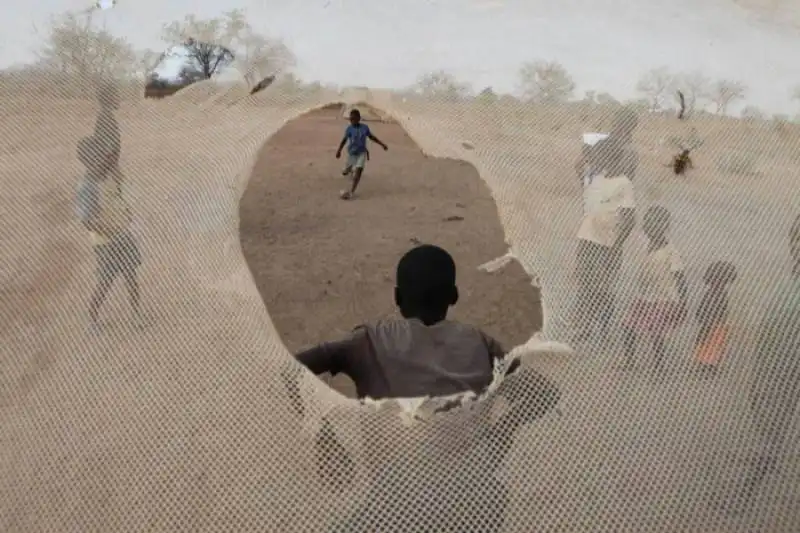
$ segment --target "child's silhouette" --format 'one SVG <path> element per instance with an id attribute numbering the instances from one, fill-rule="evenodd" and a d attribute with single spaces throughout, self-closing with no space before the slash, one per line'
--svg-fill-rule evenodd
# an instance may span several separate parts
<path id="1" fill-rule="evenodd" d="M 702 370 L 715 371 L 727 347 L 728 327 L 727 322 L 730 285 L 735 281 L 737 274 L 735 266 L 728 261 L 716 261 L 707 268 L 703 280 L 706 285 L 706 289 L 696 313 L 695 317 L 699 327 L 695 343 L 695 359 Z"/>

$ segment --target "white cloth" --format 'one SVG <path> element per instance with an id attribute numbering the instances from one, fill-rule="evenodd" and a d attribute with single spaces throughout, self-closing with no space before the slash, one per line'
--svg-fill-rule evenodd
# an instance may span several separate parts
<path id="1" fill-rule="evenodd" d="M 584 216 L 577 235 L 578 239 L 589 241 L 605 246 L 613 246 L 618 236 L 618 214 L 621 209 L 635 209 L 635 196 L 632 182 L 626 176 L 608 177 L 600 174 L 584 182 Z"/>
<path id="2" fill-rule="evenodd" d="M 679 252 L 672 244 L 668 243 L 663 247 L 647 254 L 639 270 L 637 289 L 637 297 L 642 300 L 653 302 L 677 302 L 681 300 L 674 274 L 684 272 L 684 264 Z"/>
<path id="3" fill-rule="evenodd" d="M 583 143 L 590 146 L 594 146 L 596 144 L 600 141 L 608 138 L 609 134 L 605 133 L 585 133 L 582 135 Z"/>

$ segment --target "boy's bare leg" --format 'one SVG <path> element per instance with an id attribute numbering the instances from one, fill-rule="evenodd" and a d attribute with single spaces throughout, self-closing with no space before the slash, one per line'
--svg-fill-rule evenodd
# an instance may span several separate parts
<path id="1" fill-rule="evenodd" d="M 663 369 L 663 362 L 665 354 L 665 340 L 663 336 L 659 335 L 655 335 L 652 340 L 654 353 L 654 363 L 655 369 L 659 371 Z"/>
<path id="2" fill-rule="evenodd" d="M 343 169 L 342 174 L 344 176 L 348 176 L 352 171 L 352 167 L 349 165 L 348 165 Z"/>
<path id="3" fill-rule="evenodd" d="M 363 168 L 356 168 L 354 172 L 354 175 L 351 189 L 350 194 L 352 196 L 354 195 L 360 181 L 363 172 Z"/>
<path id="4" fill-rule="evenodd" d="M 609 290 L 603 290 L 598 293 L 597 298 L 596 319 L 599 323 L 601 334 L 601 340 L 605 343 L 608 339 L 610 324 L 615 312 L 615 300 L 613 292 Z"/>
<path id="5" fill-rule="evenodd" d="M 89 315 L 92 327 L 98 327 L 98 317 L 99 311 L 109 292 L 114 280 L 114 276 L 103 275 L 99 279 L 90 299 L 89 310 Z"/>
<path id="6" fill-rule="evenodd" d="M 135 269 L 126 269 L 123 273 L 124 278 L 129 297 L 130 304 L 133 312 L 137 327 L 143 327 L 144 325 L 140 309 L 140 296 L 138 280 Z"/>
<path id="7" fill-rule="evenodd" d="M 630 328 L 626 328 L 624 331 L 624 343 L 625 359 L 624 368 L 632 368 L 634 365 L 636 348 L 637 336 L 634 330 Z"/>

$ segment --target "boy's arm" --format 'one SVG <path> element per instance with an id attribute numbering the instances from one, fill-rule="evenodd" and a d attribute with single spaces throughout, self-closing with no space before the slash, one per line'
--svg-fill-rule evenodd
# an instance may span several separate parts
<path id="1" fill-rule="evenodd" d="M 621 208 L 619 211 L 618 225 L 619 229 L 618 235 L 615 244 L 616 247 L 621 247 L 630 235 L 635 227 L 635 208 Z"/>
<path id="2" fill-rule="evenodd" d="M 336 153 L 336 157 L 339 158 L 341 155 L 343 149 L 347 142 L 349 136 L 350 128 L 346 128 L 343 136 L 338 146 Z"/>
<path id="3" fill-rule="evenodd" d="M 79 206 L 81 221 L 86 228 L 90 231 L 107 236 L 110 232 L 108 227 L 103 223 L 99 216 L 100 210 L 97 191 L 86 188 L 80 192 L 79 199 Z"/>
<path id="4" fill-rule="evenodd" d="M 382 146 L 384 150 L 388 150 L 388 146 L 380 140 L 370 132 L 367 135 L 369 139 L 381 146 Z"/>
<path id="5" fill-rule="evenodd" d="M 628 179 L 623 191 L 623 198 L 618 211 L 618 226 L 619 232 L 614 246 L 621 247 L 630 235 L 635 227 L 635 197 L 632 183 Z"/>
<path id="6" fill-rule="evenodd" d="M 339 144 L 336 152 L 336 156 L 337 158 L 341 156 L 341 153 L 347 141 L 347 134 L 345 134 L 345 135 L 342 139 Z"/>
<path id="7" fill-rule="evenodd" d="M 351 374 L 351 362 L 365 352 L 365 343 L 370 343 L 365 328 L 357 328 L 347 337 L 338 341 L 322 343 L 312 348 L 301 352 L 296 355 L 297 360 L 316 375 L 327 373 L 334 375 L 340 373 Z"/>
<path id="8" fill-rule="evenodd" d="M 489 335 L 483 332 L 480 332 L 488 349 L 490 365 L 494 366 L 496 360 L 506 358 L 507 352 L 501 344 L 495 339 Z M 514 359 L 506 370 L 505 375 L 507 376 L 517 371 L 520 365 L 519 359 Z"/>
<path id="9" fill-rule="evenodd" d="M 295 355 L 296 359 L 309 370 L 316 375 L 327 373 L 335 375 L 341 372 L 350 374 L 350 361 L 359 355 L 356 351 L 361 348 L 361 343 L 368 338 L 363 331 L 359 334 L 358 328 L 347 338 L 334 342 L 322 343 Z M 298 415 L 303 417 L 305 410 L 299 384 L 299 376 L 288 367 L 281 370 L 281 376 L 287 389 L 289 399 Z"/>

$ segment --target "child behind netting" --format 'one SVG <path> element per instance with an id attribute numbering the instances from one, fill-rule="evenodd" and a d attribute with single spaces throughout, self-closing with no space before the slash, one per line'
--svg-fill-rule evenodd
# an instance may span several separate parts
<path id="1" fill-rule="evenodd" d="M 698 330 L 695 345 L 695 360 L 701 370 L 712 372 L 716 370 L 723 356 L 727 346 L 728 328 L 727 322 L 729 303 L 729 288 L 737 277 L 736 267 L 732 263 L 725 261 L 716 261 L 709 265 L 704 274 L 703 280 L 706 286 L 706 290 L 702 298 L 695 315 L 698 326 Z"/>
<path id="2" fill-rule="evenodd" d="M 625 332 L 625 348 L 627 360 L 626 366 L 633 367 L 637 339 L 642 335 L 646 335 L 651 340 L 655 367 L 661 370 L 665 353 L 665 337 L 682 322 L 686 308 L 686 285 L 683 262 L 680 254 L 668 237 L 671 216 L 669 211 L 662 206 L 650 206 L 643 217 L 643 230 L 648 239 L 647 254 L 639 269 L 636 297 L 624 322 Z"/>
<path id="3" fill-rule="evenodd" d="M 381 320 L 358 327 L 342 340 L 320 344 L 297 355 L 297 359 L 313 373 L 347 374 L 354 382 L 359 396 L 380 399 L 396 397 L 440 396 L 472 390 L 478 393 L 491 383 L 494 359 L 505 357 L 505 351 L 499 343 L 479 329 L 447 319 L 448 309 L 457 303 L 456 266 L 449 252 L 432 245 L 421 245 L 407 252 L 398 263 L 395 300 L 403 319 Z"/>

